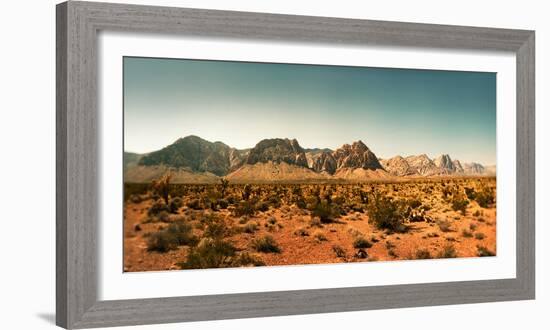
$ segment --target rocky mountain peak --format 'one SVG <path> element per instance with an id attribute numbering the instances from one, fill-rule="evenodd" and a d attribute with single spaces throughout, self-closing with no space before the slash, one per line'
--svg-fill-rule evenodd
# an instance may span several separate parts
<path id="1" fill-rule="evenodd" d="M 448 154 L 442 154 L 434 160 L 434 164 L 441 169 L 447 172 L 454 172 L 455 168 L 454 164 L 452 160 Z"/>
<path id="2" fill-rule="evenodd" d="M 265 139 L 261 141 L 253 148 L 249 152 L 245 163 L 252 165 L 253 164 L 270 162 L 279 163 L 284 162 L 288 164 L 307 167 L 307 160 L 303 148 L 301 147 L 296 139 L 289 140 L 291 139 L 273 138 L 275 139 Z"/>
<path id="3" fill-rule="evenodd" d="M 383 169 L 375 154 L 360 140 L 355 142 L 354 141 L 351 145 L 345 144 L 340 148 L 334 151 L 332 155 L 336 161 L 337 169 L 346 168 L 380 169 Z"/>

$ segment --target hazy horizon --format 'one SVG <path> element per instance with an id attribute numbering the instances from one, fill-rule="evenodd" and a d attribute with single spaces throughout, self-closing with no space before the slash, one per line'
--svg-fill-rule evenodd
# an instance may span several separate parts
<path id="1" fill-rule="evenodd" d="M 260 140 L 268 138 L 296 138 L 303 148 L 329 148 L 333 150 L 361 139 L 379 158 L 427 154 L 431 159 L 445 153 L 462 162 L 477 162 L 486 165 L 496 165 L 496 73 L 333 66 L 188 60 L 124 57 L 124 151 L 142 153 L 158 150 L 186 136 L 195 135 L 212 142 L 219 141 L 238 149 L 252 148 Z"/>

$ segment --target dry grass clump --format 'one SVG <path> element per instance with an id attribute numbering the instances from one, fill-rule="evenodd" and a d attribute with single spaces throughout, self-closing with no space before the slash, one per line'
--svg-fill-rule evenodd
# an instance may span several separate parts
<path id="1" fill-rule="evenodd" d="M 337 245 L 333 245 L 332 248 L 333 251 L 337 257 L 342 258 L 346 258 L 346 253 L 344 249 L 341 246 Z"/>
<path id="2" fill-rule="evenodd" d="M 458 256 L 455 248 L 454 245 L 450 244 L 449 244 L 445 246 L 444 247 L 442 251 L 441 250 L 438 256 L 440 258 L 455 258 Z"/>
<path id="3" fill-rule="evenodd" d="M 356 248 L 370 248 L 372 247 L 372 243 L 368 241 L 365 237 L 361 236 L 358 236 L 353 242 L 353 247 Z"/>
<path id="4" fill-rule="evenodd" d="M 182 245 L 195 245 L 197 241 L 197 237 L 192 232 L 192 227 L 188 224 L 181 222 L 173 222 L 166 228 L 148 236 L 147 245 L 147 251 L 154 251 L 164 253 L 173 250 Z"/>
<path id="5" fill-rule="evenodd" d="M 415 255 L 415 259 L 431 259 L 432 257 L 429 251 L 430 250 L 424 249 L 420 249 L 416 251 Z"/>
<path id="6" fill-rule="evenodd" d="M 251 245 L 256 251 L 266 253 L 277 253 L 281 252 L 281 250 L 273 237 L 269 235 L 265 235 L 265 236 L 253 240 Z"/>
<path id="7" fill-rule="evenodd" d="M 495 252 L 494 252 L 483 246 L 479 245 L 477 247 L 478 255 L 479 257 L 483 257 L 494 256 L 496 255 Z"/>

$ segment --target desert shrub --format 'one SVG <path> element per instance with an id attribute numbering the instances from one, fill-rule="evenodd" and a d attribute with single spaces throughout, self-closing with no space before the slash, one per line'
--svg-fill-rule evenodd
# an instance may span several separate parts
<path id="1" fill-rule="evenodd" d="M 170 220 L 170 214 L 166 211 L 162 211 L 156 216 L 156 220 L 163 222 L 169 222 Z"/>
<path id="2" fill-rule="evenodd" d="M 129 200 L 130 202 L 135 203 L 139 203 L 143 201 L 142 197 L 140 196 L 142 195 L 136 194 L 132 194 L 131 196 L 130 194 Z"/>
<path id="3" fill-rule="evenodd" d="M 358 237 L 354 240 L 353 245 L 354 248 L 368 248 L 372 247 L 372 243 L 370 242 L 365 238 L 361 236 L 359 237 Z"/>
<path id="4" fill-rule="evenodd" d="M 166 252 L 175 249 L 181 245 L 187 245 L 191 246 L 197 243 L 197 237 L 193 235 L 191 226 L 182 222 L 174 222 L 166 228 L 159 231 L 148 236 L 147 245 L 148 251 Z"/>
<path id="5" fill-rule="evenodd" d="M 269 210 L 269 203 L 268 203 L 264 201 L 258 201 L 260 202 L 256 203 L 255 208 L 257 211 L 264 212 Z"/>
<path id="6" fill-rule="evenodd" d="M 251 202 L 247 200 L 243 200 L 238 203 L 236 207 L 233 211 L 234 215 L 240 217 L 240 216 L 249 215 L 254 215 L 255 211 L 253 204 Z"/>
<path id="7" fill-rule="evenodd" d="M 475 236 L 476 239 L 479 240 L 483 240 L 485 237 L 486 236 L 482 233 L 476 233 Z"/>
<path id="8" fill-rule="evenodd" d="M 421 201 L 417 199 L 412 199 L 408 201 L 408 205 L 413 209 L 418 208 L 423 205 L 422 204 Z"/>
<path id="9" fill-rule="evenodd" d="M 294 202 L 295 202 L 296 206 L 301 209 L 306 209 L 307 207 L 307 205 L 304 199 L 300 197 L 301 198 L 296 198 Z"/>
<path id="10" fill-rule="evenodd" d="M 249 199 L 252 192 L 252 188 L 251 185 L 247 184 L 243 187 L 242 195 L 242 199 L 246 201 L 247 200 Z"/>
<path id="11" fill-rule="evenodd" d="M 453 231 L 451 222 L 447 220 L 439 220 L 436 222 L 439 228 L 442 232 L 451 232 Z"/>
<path id="12" fill-rule="evenodd" d="M 204 237 L 207 237 L 215 239 L 220 239 L 226 236 L 229 236 L 230 232 L 229 228 L 227 227 L 223 221 L 211 221 L 207 226 L 204 232 Z"/>
<path id="13" fill-rule="evenodd" d="M 444 247 L 442 251 L 441 250 L 438 256 L 440 258 L 455 258 L 457 257 L 457 253 L 455 248 L 454 245 L 450 244 L 449 244 L 445 246 Z"/>
<path id="14" fill-rule="evenodd" d="M 470 238 L 473 237 L 473 233 L 470 230 L 464 229 L 462 231 L 462 236 L 466 238 Z"/>
<path id="15" fill-rule="evenodd" d="M 218 207 L 221 209 L 225 209 L 229 206 L 229 202 L 225 199 L 219 199 L 217 202 Z"/>
<path id="16" fill-rule="evenodd" d="M 377 228 L 382 229 L 399 232 L 403 232 L 407 229 L 404 225 L 404 215 L 405 211 L 403 205 L 387 197 L 376 194 L 371 198 L 367 206 L 367 210 L 370 222 L 374 223 Z"/>
<path id="17" fill-rule="evenodd" d="M 338 245 L 334 245 L 333 244 L 332 249 L 336 256 L 340 258 L 344 258 L 346 257 L 346 253 L 344 249 L 340 246 Z"/>
<path id="18" fill-rule="evenodd" d="M 466 212 L 467 205 L 469 204 L 469 201 L 457 195 L 456 195 L 452 198 L 451 202 L 451 206 L 454 211 L 456 211 L 460 212 L 464 215 Z"/>
<path id="19" fill-rule="evenodd" d="M 325 200 L 324 200 L 319 203 L 317 203 L 312 211 L 312 215 L 315 216 L 319 217 L 321 222 L 324 223 L 328 223 L 333 222 L 335 218 L 339 217 L 339 212 L 330 204 Z"/>
<path id="20" fill-rule="evenodd" d="M 274 225 L 277 223 L 277 219 L 275 217 L 271 216 L 267 219 L 267 224 Z"/>
<path id="21" fill-rule="evenodd" d="M 257 266 L 265 266 L 265 261 L 264 263 L 262 259 L 257 256 L 250 254 L 246 252 L 242 252 L 244 253 L 241 253 L 232 260 L 231 265 L 231 266 L 236 267 Z"/>
<path id="22" fill-rule="evenodd" d="M 233 258 L 236 253 L 236 248 L 230 243 L 222 240 L 209 238 L 203 238 L 196 247 L 192 248 L 185 262 L 182 262 L 178 264 L 182 269 L 194 269 L 217 268 L 229 267 L 233 265 Z"/>
<path id="23" fill-rule="evenodd" d="M 223 178 L 221 178 L 220 181 L 220 188 L 219 186 L 220 193 L 223 199 L 224 196 L 225 198 L 225 195 L 226 191 L 229 186 L 229 181 L 227 179 Z"/>
<path id="24" fill-rule="evenodd" d="M 277 208 L 281 206 L 281 200 L 279 196 L 275 195 L 271 195 L 270 197 L 269 195 L 268 201 L 269 205 L 274 206 L 272 207 Z"/>
<path id="25" fill-rule="evenodd" d="M 477 225 L 474 223 L 470 223 L 469 227 L 471 231 L 475 231 L 477 229 Z"/>
<path id="26" fill-rule="evenodd" d="M 491 189 L 487 187 L 484 187 L 481 191 L 476 193 L 475 196 L 475 200 L 479 205 L 481 207 L 485 208 L 489 207 L 494 204 L 494 198 L 493 193 Z"/>
<path id="27" fill-rule="evenodd" d="M 165 211 L 169 211 L 169 209 L 167 205 L 162 201 L 164 200 L 158 200 L 154 202 L 153 203 L 147 213 L 150 216 L 155 216 L 159 214 L 160 212 Z"/>
<path id="28" fill-rule="evenodd" d="M 268 235 L 256 239 L 252 241 L 252 246 L 255 250 L 259 252 L 270 253 L 278 253 L 281 251 L 275 240 L 272 236 Z"/>
<path id="29" fill-rule="evenodd" d="M 256 232 L 259 228 L 259 226 L 257 222 L 253 221 L 254 222 L 249 222 L 243 227 L 243 231 L 246 233 L 252 233 Z"/>
<path id="30" fill-rule="evenodd" d="M 469 187 L 465 187 L 465 193 L 468 199 L 470 200 L 474 200 L 476 195 L 476 193 L 474 189 Z"/>
<path id="31" fill-rule="evenodd" d="M 151 190 L 157 195 L 162 197 L 166 205 L 167 204 L 169 203 L 169 196 L 170 186 L 171 174 L 169 173 L 164 175 L 164 176 L 157 180 L 153 180 L 151 184 Z"/>
<path id="32" fill-rule="evenodd" d="M 192 200 L 188 201 L 186 205 L 190 208 L 195 210 L 199 210 L 203 208 L 201 207 L 200 203 L 200 200 L 198 199 L 190 199 Z"/>
<path id="33" fill-rule="evenodd" d="M 319 199 L 315 196 L 307 196 L 305 199 L 306 207 L 308 210 L 313 211 L 319 202 Z"/>
<path id="34" fill-rule="evenodd" d="M 183 202 L 181 198 L 180 197 L 176 197 L 171 199 L 169 204 L 168 207 L 169 211 L 172 213 L 177 213 L 179 208 L 180 208 L 183 206 Z"/>
<path id="35" fill-rule="evenodd" d="M 432 257 L 429 251 L 430 250 L 424 249 L 420 249 L 416 251 L 415 256 L 416 259 L 431 259 Z"/>
<path id="36" fill-rule="evenodd" d="M 313 236 L 315 240 L 317 240 L 319 242 L 327 241 L 327 239 L 325 235 L 320 231 L 316 231 L 318 232 L 315 232 Z"/>
<path id="37" fill-rule="evenodd" d="M 388 240 L 389 241 L 386 241 L 385 245 L 388 250 L 392 249 L 396 247 L 394 243 L 393 245 L 393 242 L 392 242 Z"/>
<path id="38" fill-rule="evenodd" d="M 300 236 L 309 236 L 309 233 L 305 228 L 301 227 L 297 229 L 294 232 L 295 235 Z"/>
<path id="39" fill-rule="evenodd" d="M 495 252 L 494 252 L 483 246 L 479 245 L 477 247 L 478 255 L 479 257 L 483 257 L 494 256 L 496 255 Z"/>

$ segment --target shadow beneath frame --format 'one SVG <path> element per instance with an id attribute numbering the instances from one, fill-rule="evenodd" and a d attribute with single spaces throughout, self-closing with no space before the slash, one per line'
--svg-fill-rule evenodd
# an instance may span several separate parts
<path id="1" fill-rule="evenodd" d="M 37 317 L 48 323 L 54 325 L 56 324 L 56 320 L 55 313 L 40 313 L 36 315 L 39 316 Z"/>

